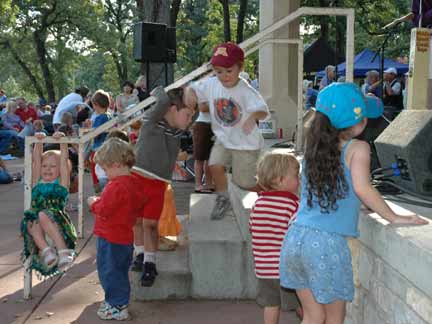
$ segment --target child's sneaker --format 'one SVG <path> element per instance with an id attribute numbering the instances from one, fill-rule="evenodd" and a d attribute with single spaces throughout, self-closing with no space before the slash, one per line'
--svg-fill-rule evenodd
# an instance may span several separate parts
<path id="1" fill-rule="evenodd" d="M 103 301 L 100 305 L 97 312 L 99 315 L 99 312 L 103 312 L 109 305 L 106 301 Z"/>
<path id="2" fill-rule="evenodd" d="M 229 198 L 222 195 L 217 195 L 215 205 L 210 216 L 211 220 L 219 220 L 223 218 L 224 218 L 225 214 L 231 207 L 230 199 Z"/>
<path id="3" fill-rule="evenodd" d="M 143 271 L 143 267 L 144 255 L 145 254 L 141 253 L 137 255 L 136 256 L 133 262 L 130 270 L 136 272 L 141 272 Z"/>
<path id="4" fill-rule="evenodd" d="M 155 263 L 151 262 L 145 262 L 144 265 L 143 273 L 141 279 L 141 285 L 145 287 L 149 287 L 153 286 L 155 279 L 158 274 L 157 272 Z"/>
<path id="5" fill-rule="evenodd" d="M 120 320 L 120 321 L 129 319 L 128 307 L 127 306 L 129 305 L 116 306 L 112 306 L 105 302 L 103 302 L 97 313 L 98 317 L 103 320 Z M 105 303 L 105 307 L 103 309 L 102 306 L 103 303 Z"/>

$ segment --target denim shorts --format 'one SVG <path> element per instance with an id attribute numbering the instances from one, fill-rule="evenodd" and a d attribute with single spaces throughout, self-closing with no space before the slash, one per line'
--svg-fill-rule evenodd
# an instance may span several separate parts
<path id="1" fill-rule="evenodd" d="M 337 300 L 352 301 L 354 296 L 354 288 L 351 257 L 351 253 L 346 238 L 338 234 L 322 231 L 305 226 L 294 224 L 289 229 L 283 243 L 280 260 L 280 278 L 282 287 L 299 290 L 304 289 L 310 289 L 316 301 L 322 304 L 328 304 Z"/>

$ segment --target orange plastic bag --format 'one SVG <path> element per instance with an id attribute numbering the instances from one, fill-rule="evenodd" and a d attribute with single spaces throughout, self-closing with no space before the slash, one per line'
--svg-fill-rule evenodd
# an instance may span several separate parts
<path id="1" fill-rule="evenodd" d="M 159 236 L 178 236 L 181 231 L 181 225 L 176 216 L 176 209 L 174 196 L 174 192 L 171 186 L 172 185 L 168 185 L 165 192 L 164 205 L 161 216 L 159 220 L 158 226 L 158 230 Z"/>

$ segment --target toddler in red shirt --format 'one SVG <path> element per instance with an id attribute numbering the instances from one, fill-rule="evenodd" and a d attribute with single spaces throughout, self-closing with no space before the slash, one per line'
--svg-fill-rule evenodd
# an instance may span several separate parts
<path id="1" fill-rule="evenodd" d="M 252 239 L 252 248 L 255 266 L 255 272 L 258 280 L 257 303 L 264 308 L 264 324 L 279 324 L 280 309 L 296 309 L 300 311 L 298 302 L 294 291 L 288 291 L 280 289 L 279 276 L 279 260 L 282 243 L 290 225 L 294 221 L 299 203 L 297 195 L 299 184 L 299 163 L 293 155 L 281 153 L 266 153 L 257 165 L 257 177 L 258 183 L 264 190 L 259 193 L 259 197 L 252 208 L 249 222 Z"/>
<path id="2" fill-rule="evenodd" d="M 132 260 L 133 246 L 133 228 L 137 217 L 142 211 L 146 198 L 137 186 L 137 181 L 130 174 L 130 170 L 136 161 L 132 147 L 123 140 L 116 138 L 110 138 L 96 151 L 94 159 L 96 163 L 100 165 L 105 172 L 109 181 L 100 197 L 92 196 L 88 198 L 88 204 L 95 217 L 94 233 L 97 237 L 97 268 L 100 281 L 105 293 L 105 299 L 100 306 L 97 315 L 102 319 L 126 320 L 129 316 L 128 309 L 130 294 L 130 285 L 128 275 L 128 270 Z"/>

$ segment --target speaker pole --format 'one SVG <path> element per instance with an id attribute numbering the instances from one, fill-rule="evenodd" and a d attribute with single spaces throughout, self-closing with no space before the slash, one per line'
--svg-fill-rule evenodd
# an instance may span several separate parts
<path id="1" fill-rule="evenodd" d="M 165 86 L 168 86 L 168 66 L 167 61 L 164 62 L 165 76 Z"/>
<path id="2" fill-rule="evenodd" d="M 149 94 L 152 91 L 150 83 L 150 65 L 149 61 L 144 62 L 146 63 L 146 85 L 148 90 L 147 90 Z"/>

